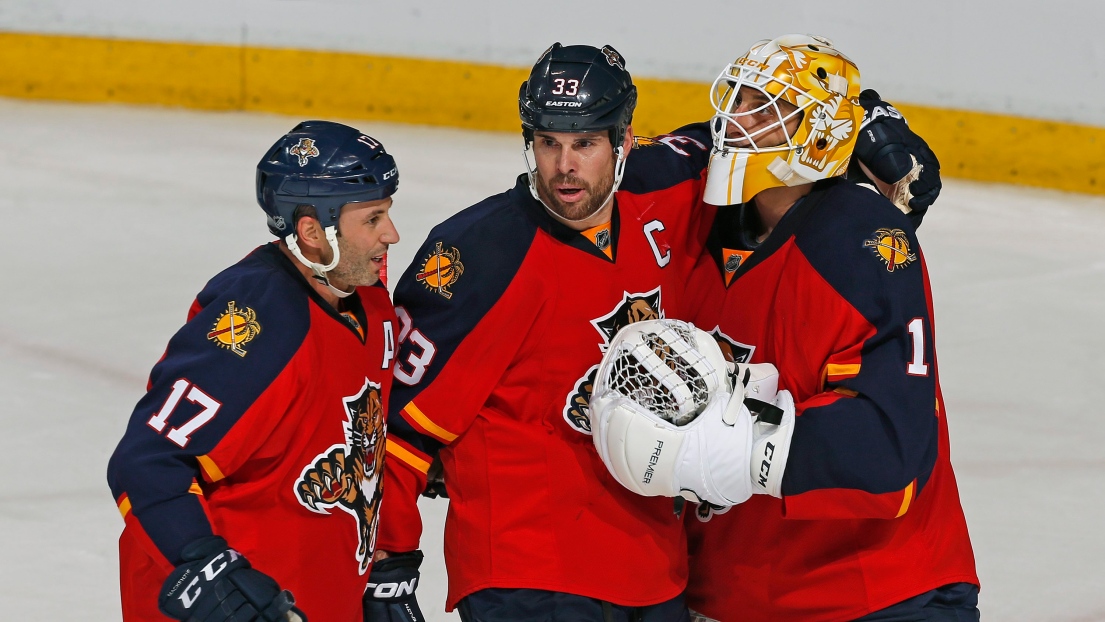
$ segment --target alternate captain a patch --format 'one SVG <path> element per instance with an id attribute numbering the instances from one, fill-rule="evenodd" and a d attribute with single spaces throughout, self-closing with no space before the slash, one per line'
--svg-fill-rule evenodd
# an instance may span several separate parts
<path id="1" fill-rule="evenodd" d="M 910 252 L 910 246 L 908 238 L 905 232 L 899 229 L 893 229 L 881 228 L 876 231 L 872 238 L 865 241 L 864 246 L 872 249 L 877 257 L 884 263 L 888 272 L 893 272 L 897 269 L 907 267 L 917 259 L 917 255 Z"/>
<path id="2" fill-rule="evenodd" d="M 415 280 L 424 284 L 428 289 L 437 293 L 449 300 L 453 296 L 448 288 L 455 284 L 464 271 L 464 267 L 460 260 L 460 251 L 454 246 L 445 251 L 441 242 L 436 242 L 435 249 L 423 262 L 419 273 L 415 275 Z"/>
<path id="3" fill-rule="evenodd" d="M 256 319 L 256 314 L 252 308 L 237 309 L 235 301 L 229 301 L 227 310 L 221 314 L 207 335 L 208 339 L 220 347 L 230 350 L 241 357 L 245 357 L 247 353 L 244 346 L 260 334 L 261 326 Z"/>

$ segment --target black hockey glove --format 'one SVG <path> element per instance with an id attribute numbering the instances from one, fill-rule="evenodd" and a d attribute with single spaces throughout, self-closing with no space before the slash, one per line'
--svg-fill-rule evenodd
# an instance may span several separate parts
<path id="1" fill-rule="evenodd" d="M 427 481 L 426 486 L 421 495 L 432 499 L 437 498 L 449 499 L 448 493 L 444 483 L 443 468 L 440 457 L 441 456 L 435 455 L 427 472 Z"/>
<path id="2" fill-rule="evenodd" d="M 418 550 L 406 553 L 393 554 L 386 558 L 374 562 L 369 578 L 369 582 L 363 598 L 363 622 L 424 622 L 425 618 L 421 611 L 416 599 L 415 592 L 420 576 L 419 568 L 423 558 L 423 553 Z"/>
<path id="3" fill-rule="evenodd" d="M 915 227 L 919 226 L 925 213 L 939 195 L 941 188 L 939 161 L 923 139 L 911 130 L 903 116 L 872 89 L 866 89 L 860 95 L 859 100 L 865 111 L 863 124 L 856 143 L 853 160 L 863 165 L 881 184 L 876 184 L 858 165 L 849 167 L 847 178 L 853 182 L 875 184 L 884 195 L 908 213 Z"/>
<path id="4" fill-rule="evenodd" d="M 159 602 L 161 612 L 173 619 L 189 622 L 306 622 L 306 616 L 294 606 L 294 599 L 289 591 L 281 589 L 272 578 L 252 568 L 247 560 L 238 552 L 229 548 L 224 538 L 217 536 L 209 536 L 190 543 L 181 551 L 184 562 L 173 571 L 163 585 Z"/>

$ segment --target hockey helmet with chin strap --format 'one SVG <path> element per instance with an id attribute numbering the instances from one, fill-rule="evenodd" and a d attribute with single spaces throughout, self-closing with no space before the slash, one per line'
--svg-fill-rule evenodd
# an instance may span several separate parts
<path id="1" fill-rule="evenodd" d="M 598 48 L 586 45 L 565 46 L 555 43 L 542 54 L 532 69 L 528 79 L 520 86 L 519 109 L 525 143 L 525 153 L 531 193 L 539 200 L 535 184 L 536 162 L 533 152 L 534 132 L 539 131 L 583 133 L 607 130 L 617 158 L 613 191 L 620 185 L 626 154 L 622 146 L 637 101 L 637 90 L 620 54 L 609 45 Z"/>
<path id="2" fill-rule="evenodd" d="M 314 272 L 316 278 L 329 286 L 325 273 L 333 269 L 340 260 L 337 239 L 337 226 L 342 207 L 349 203 L 381 200 L 395 194 L 398 184 L 398 173 L 395 161 L 379 141 L 343 124 L 325 121 L 303 121 L 275 143 L 258 164 L 256 180 L 257 201 L 268 216 L 268 227 L 274 235 L 283 238 L 295 257 Z M 311 206 L 333 251 L 333 260 L 325 266 L 306 259 L 298 247 L 295 231 L 295 212 L 299 206 Z"/>

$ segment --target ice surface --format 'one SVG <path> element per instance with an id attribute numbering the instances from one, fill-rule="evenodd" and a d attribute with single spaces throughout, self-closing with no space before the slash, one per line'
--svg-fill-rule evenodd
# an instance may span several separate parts
<path id="1" fill-rule="evenodd" d="M 0 487 L 0 597 L 4 620 L 119 620 L 116 544 L 122 523 L 105 483 L 106 463 L 168 337 L 178 328 L 194 295 L 211 276 L 269 238 L 253 195 L 254 165 L 267 147 L 299 120 L 279 116 L 0 100 L 0 212 L 6 225 L 0 258 L 0 473 L 8 473 Z M 1105 232 L 1105 198 L 950 181 L 919 232 L 933 280 L 941 373 L 951 430 L 953 459 L 983 581 L 981 605 L 987 620 L 1085 622 L 1105 619 L 1105 536 L 1101 527 L 1105 478 L 1105 262 L 1097 246 Z M 390 254 L 391 278 L 397 278 L 432 225 L 458 209 L 510 187 L 523 166 L 518 136 L 362 122 L 351 123 L 382 140 L 398 161 L 403 177 L 393 214 L 403 240 Z M 446 503 L 424 500 L 427 557 L 419 599 L 431 620 L 456 619 L 443 613 L 445 581 L 440 538 Z"/>

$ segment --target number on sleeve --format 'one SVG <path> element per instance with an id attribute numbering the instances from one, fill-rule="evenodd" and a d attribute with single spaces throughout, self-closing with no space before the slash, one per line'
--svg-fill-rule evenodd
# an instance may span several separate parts
<path id="1" fill-rule="evenodd" d="M 912 359 L 907 367 L 907 374 L 917 376 L 928 376 L 928 365 L 924 362 L 925 350 L 925 342 L 923 320 L 922 318 L 914 318 L 908 325 L 908 329 L 912 337 L 913 352 Z"/>
<path id="2" fill-rule="evenodd" d="M 162 407 L 147 423 L 154 431 L 161 432 L 164 428 L 168 418 L 179 402 L 190 383 L 184 379 L 180 379 L 175 382 L 171 393 Z"/>
<path id="3" fill-rule="evenodd" d="M 418 330 L 413 328 L 413 324 L 408 311 L 400 305 L 395 311 L 400 323 L 399 343 L 410 343 L 412 347 L 409 354 L 404 361 L 397 361 L 393 373 L 398 380 L 408 385 L 414 385 L 419 382 L 436 354 L 436 346 Z M 404 370 L 404 363 L 410 366 L 410 371 Z"/>
<path id="4" fill-rule="evenodd" d="M 203 406 L 201 411 L 178 427 L 170 428 L 166 436 L 183 449 L 189 443 L 191 434 L 211 420 L 217 413 L 221 406 L 219 402 L 185 379 L 181 378 L 174 383 L 172 391 L 159 411 L 149 419 L 147 423 L 151 428 L 160 433 L 165 429 L 168 420 L 184 396 L 189 402 Z"/>
<path id="5" fill-rule="evenodd" d="M 394 372 L 395 377 L 407 385 L 414 385 L 418 383 L 425 373 L 426 369 L 432 361 L 436 353 L 436 347 L 432 342 L 416 329 L 409 334 L 409 341 L 414 347 L 405 362 L 411 366 L 411 372 L 403 369 L 402 361 L 396 364 Z"/>

